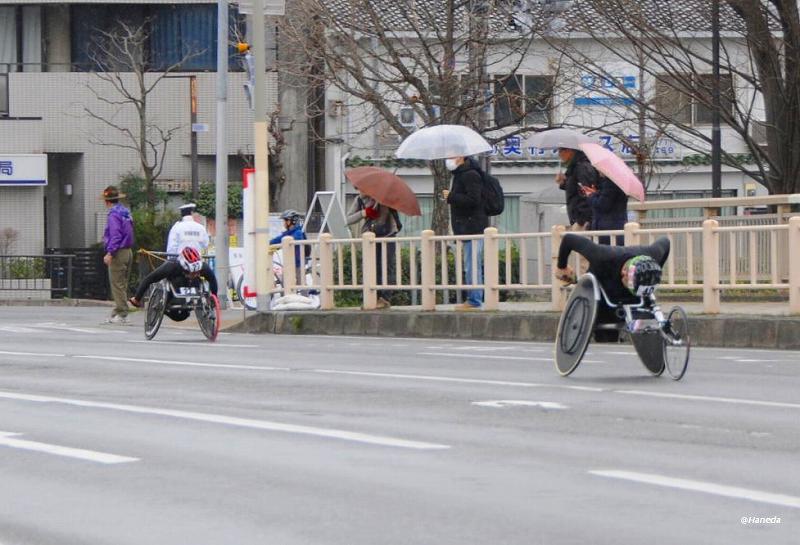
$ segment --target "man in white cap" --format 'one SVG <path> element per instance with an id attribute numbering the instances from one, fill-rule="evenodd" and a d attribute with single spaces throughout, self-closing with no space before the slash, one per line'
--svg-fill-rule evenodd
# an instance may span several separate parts
<path id="1" fill-rule="evenodd" d="M 194 219 L 193 214 L 196 208 L 195 203 L 188 203 L 179 207 L 182 218 L 174 224 L 170 231 L 168 238 L 166 253 L 172 255 L 176 255 L 185 247 L 190 246 L 201 252 L 207 249 L 209 242 L 209 237 L 205 227 Z"/>

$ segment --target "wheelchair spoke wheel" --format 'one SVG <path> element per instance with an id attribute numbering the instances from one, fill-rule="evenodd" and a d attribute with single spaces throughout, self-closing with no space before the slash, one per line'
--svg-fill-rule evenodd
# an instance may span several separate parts
<path id="1" fill-rule="evenodd" d="M 690 354 L 690 338 L 687 315 L 682 308 L 676 306 L 671 309 L 667 317 L 667 320 L 662 332 L 664 337 L 664 356 L 666 363 L 667 371 L 673 380 L 680 380 L 686 372 L 688 365 Z"/>
<path id="2" fill-rule="evenodd" d="M 162 322 L 166 305 L 167 294 L 163 284 L 157 283 L 150 288 L 150 295 L 147 301 L 144 331 L 146 339 L 151 340 L 156 334 L 159 329 Z"/>
<path id="3" fill-rule="evenodd" d="M 216 340 L 219 330 L 221 318 L 220 306 L 217 296 L 207 292 L 202 298 L 195 311 L 199 326 L 204 335 L 212 342 Z"/>
<path id="4" fill-rule="evenodd" d="M 582 277 L 572 292 L 559 322 L 555 345 L 555 360 L 556 368 L 560 375 L 567 376 L 573 372 L 579 365 L 589 344 L 597 316 L 598 306 L 594 296 L 593 278 Z"/>
<path id="5" fill-rule="evenodd" d="M 256 310 L 257 302 L 256 297 L 245 297 L 243 291 L 243 285 L 244 275 L 242 275 L 237 282 L 236 291 L 238 297 L 247 310 Z"/>

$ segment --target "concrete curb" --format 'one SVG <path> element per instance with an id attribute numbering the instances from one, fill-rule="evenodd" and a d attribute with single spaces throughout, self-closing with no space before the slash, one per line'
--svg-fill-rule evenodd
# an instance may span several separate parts
<path id="1" fill-rule="evenodd" d="M 52 306 L 75 307 L 114 307 L 114 301 L 106 301 L 87 299 L 73 299 L 65 298 L 63 299 L 0 299 L 0 306 Z"/>
<path id="2" fill-rule="evenodd" d="M 557 329 L 559 314 L 551 312 L 483 312 L 467 313 L 442 311 L 427 312 L 382 311 L 378 312 L 360 311 L 317 311 L 257 313 L 225 330 L 231 332 L 289 334 L 338 335 L 470 339 L 553 342 Z M 774 316 L 711 315 L 690 315 L 689 320 L 693 346 L 740 348 L 800 349 L 800 317 Z"/>

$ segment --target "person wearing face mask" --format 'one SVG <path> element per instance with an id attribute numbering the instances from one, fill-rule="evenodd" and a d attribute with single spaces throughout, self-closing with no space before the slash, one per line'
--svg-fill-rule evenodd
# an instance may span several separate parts
<path id="1" fill-rule="evenodd" d="M 479 166 L 473 159 L 465 157 L 446 158 L 445 166 L 453 175 L 451 190 L 442 190 L 442 196 L 450 206 L 452 231 L 454 235 L 466 235 L 483 234 L 484 229 L 489 226 L 489 219 L 485 211 L 482 195 L 483 176 Z M 483 239 L 473 241 L 464 241 L 463 248 L 465 278 L 466 284 L 484 284 L 483 259 Z M 483 289 L 473 289 L 468 291 L 468 297 L 466 302 L 456 307 L 456 310 L 480 310 L 483 300 Z M 473 271 L 473 251 L 476 255 L 476 267 Z"/>

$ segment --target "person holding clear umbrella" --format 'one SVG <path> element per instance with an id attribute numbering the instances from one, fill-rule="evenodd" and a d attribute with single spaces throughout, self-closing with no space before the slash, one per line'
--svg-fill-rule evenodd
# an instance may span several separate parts
<path id="1" fill-rule="evenodd" d="M 442 196 L 450 206 L 453 235 L 464 235 L 483 234 L 485 228 L 489 226 L 489 220 L 485 210 L 482 195 L 483 176 L 477 163 L 469 157 L 459 156 L 446 159 L 445 164 L 447 169 L 452 172 L 453 177 L 451 189 L 442 191 Z M 483 238 L 464 241 L 464 269 L 467 284 L 484 284 L 483 259 Z M 483 300 L 483 290 L 479 289 L 468 290 L 468 297 L 466 302 L 456 307 L 456 310 L 480 310 Z M 473 253 L 476 253 L 476 265 L 473 271 Z"/>

